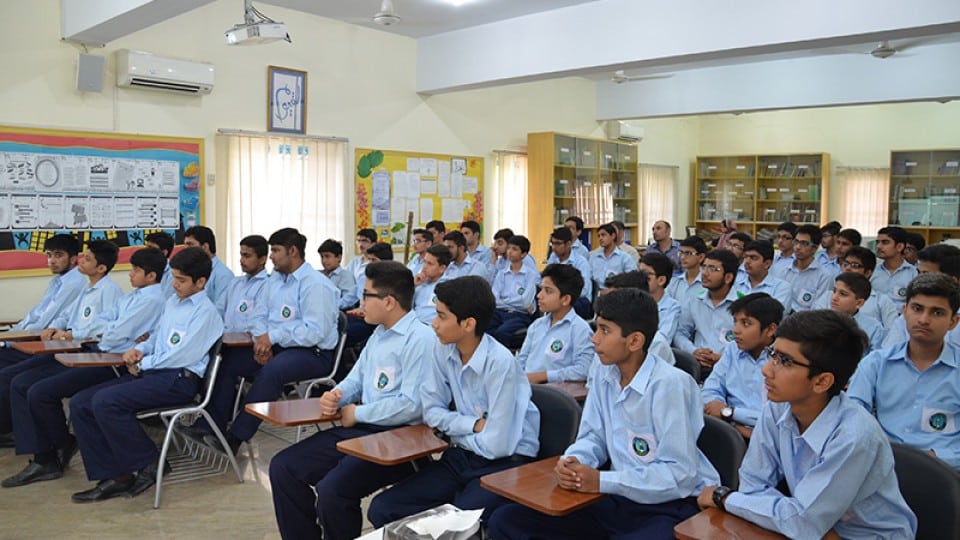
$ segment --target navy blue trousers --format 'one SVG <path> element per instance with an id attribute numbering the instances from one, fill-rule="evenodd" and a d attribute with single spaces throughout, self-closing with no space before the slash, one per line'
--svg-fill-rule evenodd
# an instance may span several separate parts
<path id="1" fill-rule="evenodd" d="M 368 519 L 377 528 L 386 524 L 445 503 L 451 503 L 463 510 L 484 509 L 481 519 L 487 519 L 495 509 L 510 501 L 479 486 L 480 478 L 485 475 L 521 465 L 529 462 L 529 458 L 488 460 L 462 448 L 452 447 L 446 451 L 438 462 L 431 463 L 410 477 L 375 497 L 368 511 Z"/>
<path id="2" fill-rule="evenodd" d="M 522 344 L 522 338 L 518 340 L 514 335 L 518 330 L 528 327 L 532 322 L 532 316 L 528 313 L 515 311 L 511 311 L 497 308 L 486 331 L 489 334 L 506 347 L 511 348 L 516 348 Z"/>
<path id="3" fill-rule="evenodd" d="M 362 523 L 361 499 L 384 486 L 395 483 L 414 473 L 411 463 L 387 467 L 343 454 L 336 449 L 337 442 L 393 428 L 361 424 L 350 428 L 339 427 L 322 431 L 278 453 L 271 461 L 269 473 L 277 522 L 283 539 L 296 540 L 322 537 L 326 540 L 351 540 L 361 535 Z"/>
<path id="4" fill-rule="evenodd" d="M 233 413 L 233 405 L 237 393 L 236 382 L 239 377 L 254 381 L 243 403 L 273 401 L 280 397 L 286 384 L 298 381 L 321 377 L 331 373 L 334 352 L 310 347 L 299 347 L 283 348 L 274 346 L 274 355 L 264 366 L 254 361 L 252 347 L 224 348 L 222 360 L 210 405 L 211 416 L 223 432 Z M 254 436 L 262 420 L 245 412 L 241 409 L 231 428 L 232 435 L 245 442 Z"/>
<path id="5" fill-rule="evenodd" d="M 609 495 L 592 505 L 564 516 L 557 517 L 547 515 L 525 506 L 513 503 L 501 507 L 492 514 L 488 523 L 488 537 L 494 540 L 509 540 L 600 539 L 626 540 L 631 539 L 674 539 L 673 529 L 677 524 L 699 512 L 695 497 L 688 498 L 657 504 L 639 504 L 619 495 Z"/>
<path id="6" fill-rule="evenodd" d="M 372 325 L 365 322 L 363 318 L 348 317 L 347 324 L 347 335 L 345 343 L 345 347 L 352 348 L 366 341 L 372 334 L 377 325 Z"/>
<path id="7" fill-rule="evenodd" d="M 32 356 L 12 348 L 0 348 L 0 433 L 8 433 L 13 431 L 12 419 L 9 404 L 10 381 L 13 376 L 4 377 L 3 372 L 23 362 Z"/>
<path id="8" fill-rule="evenodd" d="M 594 315 L 591 302 L 589 298 L 581 296 L 573 305 L 574 311 L 582 318 L 588 321 L 592 319 Z"/>
<path id="9" fill-rule="evenodd" d="M 180 368 L 146 370 L 138 377 L 127 375 L 100 384 L 77 393 L 70 402 L 71 418 L 78 442 L 88 479 L 94 481 L 115 478 L 137 471 L 158 460 L 159 453 L 154 442 L 146 435 L 136 417 L 137 412 L 153 408 L 191 403 L 198 390 L 197 381 L 184 375 Z"/>

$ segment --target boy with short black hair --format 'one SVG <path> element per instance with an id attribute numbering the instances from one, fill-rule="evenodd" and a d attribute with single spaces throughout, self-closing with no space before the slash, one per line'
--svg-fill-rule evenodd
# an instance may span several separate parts
<path id="1" fill-rule="evenodd" d="M 738 297 L 733 285 L 737 273 L 738 263 L 735 255 L 726 249 L 714 249 L 706 255 L 702 269 L 702 281 L 703 287 L 699 293 L 688 297 L 688 303 L 683 306 L 677 331 L 673 342 L 676 347 L 693 355 L 703 368 L 710 369 L 719 359 L 724 347 L 733 340 L 733 320 L 727 311 L 729 307 Z"/>
<path id="2" fill-rule="evenodd" d="M 444 222 L 440 220 L 431 220 L 425 224 L 425 229 L 433 233 L 434 241 L 435 243 L 439 243 L 443 238 L 447 231 L 446 230 Z"/>
<path id="3" fill-rule="evenodd" d="M 883 261 L 876 269 L 871 278 L 871 285 L 879 294 L 888 296 L 898 307 L 902 307 L 906 301 L 906 292 L 908 284 L 917 275 L 918 271 L 916 267 L 904 260 L 903 252 L 907 239 L 907 231 L 897 226 L 889 226 L 879 229 L 877 236 L 877 257 Z"/>
<path id="4" fill-rule="evenodd" d="M 570 216 L 565 219 L 564 224 L 571 232 L 573 243 L 571 248 L 573 252 L 581 256 L 586 260 L 589 260 L 590 252 L 582 242 L 580 238 L 583 233 L 585 225 L 583 219 L 578 216 Z"/>
<path id="5" fill-rule="evenodd" d="M 212 268 L 210 276 L 205 285 L 205 291 L 215 306 L 219 304 L 228 287 L 235 277 L 230 269 L 219 260 L 216 255 L 216 240 L 213 230 L 206 226 L 196 225 L 184 231 L 184 244 L 189 247 L 200 247 L 211 260 Z"/>
<path id="6" fill-rule="evenodd" d="M 918 253 L 925 248 L 926 244 L 924 237 L 920 234 L 915 232 L 907 232 L 905 245 L 903 251 L 903 255 L 906 262 L 913 265 L 917 265 L 918 259 Z"/>
<path id="7" fill-rule="evenodd" d="M 568 227 L 558 227 L 552 233 L 550 239 L 551 252 L 547 260 L 547 264 L 560 264 L 571 265 L 579 271 L 584 282 L 579 298 L 574 299 L 573 310 L 581 317 L 588 320 L 593 316 L 592 310 L 593 288 L 592 274 L 588 260 L 573 251 L 573 236 Z"/>
<path id="8" fill-rule="evenodd" d="M 794 258 L 794 247 L 793 243 L 798 227 L 795 223 L 788 221 L 782 223 L 777 227 L 776 234 L 776 244 L 778 251 L 775 255 L 771 267 L 770 272 L 779 278 L 783 278 L 782 273 L 786 271 L 787 267 L 792 265 Z"/>
<path id="9" fill-rule="evenodd" d="M 453 231 L 446 234 L 443 238 L 443 244 L 450 250 L 452 258 L 442 279 L 448 280 L 470 275 L 482 277 L 490 283 L 494 277 L 489 275 L 489 267 L 485 264 L 479 263 L 471 259 L 467 254 L 467 246 L 465 236 L 459 231 Z"/>
<path id="10" fill-rule="evenodd" d="M 666 293 L 666 289 L 669 285 L 673 271 L 673 264 L 671 260 L 661 253 L 647 253 L 642 256 L 638 267 L 647 273 L 649 280 L 649 293 L 657 302 L 660 325 L 659 331 L 669 343 L 673 341 L 681 313 L 681 304 Z"/>
<path id="11" fill-rule="evenodd" d="M 368 261 L 365 256 L 367 249 L 377 243 L 378 239 L 376 230 L 369 228 L 364 228 L 357 231 L 355 239 L 357 250 L 359 254 L 355 257 L 347 264 L 346 268 L 354 277 L 355 282 L 360 280 L 364 275 L 364 269 Z"/>
<path id="12" fill-rule="evenodd" d="M 155 443 L 144 433 L 136 416 L 139 411 L 190 402 L 197 393 L 207 368 L 210 347 L 222 336 L 223 324 L 216 308 L 203 291 L 213 264 L 209 256 L 202 248 L 181 249 L 171 260 L 176 296 L 168 298 L 156 328 L 147 341 L 138 344 L 123 355 L 129 374 L 86 389 L 73 396 L 70 403 L 70 418 L 74 428 L 88 478 L 97 482 L 96 487 L 73 494 L 73 501 L 79 503 L 100 501 L 119 496 L 136 496 L 153 486 L 157 473 L 158 452 Z"/>
<path id="13" fill-rule="evenodd" d="M 691 294 L 694 294 L 702 288 L 701 275 L 701 265 L 708 250 L 707 246 L 702 238 L 695 236 L 690 236 L 680 242 L 679 257 L 681 267 L 683 271 L 680 275 L 673 277 L 665 292 L 683 305 Z"/>
<path id="14" fill-rule="evenodd" d="M 860 312 L 880 322 L 886 332 L 890 331 L 900 316 L 902 308 L 897 307 L 887 295 L 880 295 L 871 286 L 871 291 L 869 297 L 861 308 Z M 860 274 L 870 280 L 876 266 L 876 257 L 873 252 L 861 246 L 851 246 L 839 262 L 843 272 L 852 272 Z M 823 293 L 815 302 L 812 309 L 829 309 L 833 289 Z"/>
<path id="15" fill-rule="evenodd" d="M 572 310 L 573 299 L 579 297 L 584 281 L 579 271 L 570 265 L 560 264 L 549 264 L 541 274 L 541 289 L 536 298 L 540 308 L 545 314 L 530 325 L 517 359 L 527 375 L 529 381 L 534 384 L 565 381 L 585 381 L 594 356 L 593 346 L 590 340 L 591 330 L 588 324 Z"/>
<path id="16" fill-rule="evenodd" d="M 433 233 L 428 230 L 421 228 L 417 228 L 413 230 L 412 246 L 414 253 L 406 266 L 412 273 L 415 277 L 420 272 L 424 263 L 424 255 L 427 249 L 433 245 L 434 238 Z"/>
<path id="17" fill-rule="evenodd" d="M 939 243 L 924 248 L 918 255 L 918 270 L 920 274 L 929 273 L 944 273 L 960 284 L 960 248 L 946 243 Z M 893 323 L 886 327 L 886 334 L 883 341 L 883 347 L 891 347 L 908 340 L 909 336 L 904 317 L 897 317 Z M 960 327 L 955 327 L 946 333 L 945 341 L 960 346 Z"/>
<path id="18" fill-rule="evenodd" d="M 821 236 L 821 240 L 820 245 L 823 249 L 816 254 L 816 260 L 820 267 L 831 274 L 836 275 L 840 273 L 841 269 L 839 265 L 840 255 L 837 242 L 838 235 L 842 229 L 842 225 L 836 221 L 831 221 L 820 228 Z"/>
<path id="19" fill-rule="evenodd" d="M 835 241 L 837 252 L 837 263 L 840 264 L 850 248 L 860 246 L 862 241 L 862 235 L 858 230 L 851 228 L 843 229 L 837 234 Z"/>
<path id="20" fill-rule="evenodd" d="M 327 239 L 319 246 L 318 251 L 321 257 L 322 272 L 339 289 L 339 309 L 348 309 L 354 307 L 359 300 L 356 293 L 356 280 L 353 273 L 341 266 L 343 251 L 342 243 L 333 239 Z"/>
<path id="21" fill-rule="evenodd" d="M 268 244 L 266 239 L 260 235 L 249 235 L 240 240 L 240 264 L 243 274 L 234 278 L 222 298 L 221 304 L 217 306 L 224 320 L 225 332 L 248 332 L 253 328 L 255 308 L 261 296 L 261 292 L 269 276 L 265 268 L 268 250 Z"/>
<path id="22" fill-rule="evenodd" d="M 866 300 L 870 297 L 871 289 L 870 281 L 863 275 L 855 272 L 846 272 L 839 274 L 836 278 L 830 301 L 830 308 L 835 311 L 849 315 L 853 318 L 868 337 L 868 347 L 864 354 L 880 348 L 884 333 L 882 326 L 879 321 L 860 312 Z"/>
<path id="23" fill-rule="evenodd" d="M 695 443 L 704 425 L 701 400 L 695 381 L 685 373 L 666 364 L 656 354 L 648 354 L 648 348 L 658 327 L 656 302 L 647 294 L 630 288 L 613 291 L 598 298 L 596 304 L 598 328 L 592 339 L 601 362 L 586 400 L 577 439 L 557 461 L 555 469 L 559 488 L 586 493 L 606 493 L 606 497 L 586 507 L 561 517 L 549 516 L 517 503 L 503 506 L 492 515 L 488 529 L 491 537 L 499 539 L 542 538 L 672 538 L 674 525 L 697 513 L 695 497 L 705 485 L 718 482 L 718 474 Z M 609 460 L 609 470 L 599 470 Z"/>
<path id="24" fill-rule="evenodd" d="M 429 246 L 424 255 L 424 263 L 420 273 L 422 280 L 416 286 L 414 297 L 414 310 L 418 319 L 425 324 L 430 324 L 436 316 L 436 296 L 434 292 L 435 286 L 439 283 L 452 259 L 449 249 L 443 244 Z"/>
<path id="25" fill-rule="evenodd" d="M 815 299 L 828 290 L 832 279 L 832 274 L 822 267 L 815 259 L 815 254 L 821 241 L 821 233 L 819 227 L 809 224 L 798 226 L 793 243 L 794 247 L 794 258 L 792 264 L 785 269 L 778 277 L 791 284 L 791 301 L 789 305 L 785 306 L 788 313 L 812 309 Z"/>
<path id="26" fill-rule="evenodd" d="M 343 454 L 335 448 L 338 441 L 383 431 L 400 425 L 420 423 L 421 407 L 418 389 L 429 366 L 427 359 L 435 348 L 436 338 L 430 328 L 418 321 L 411 310 L 414 291 L 412 272 L 399 262 L 388 261 L 366 267 L 367 278 L 362 302 L 366 321 L 377 326 L 347 377 L 335 387 L 320 397 L 320 409 L 323 414 L 341 413 L 341 425 L 318 433 L 278 453 L 270 462 L 270 478 L 276 516 L 282 537 L 288 539 L 322 538 L 333 539 L 353 539 L 360 535 L 362 522 L 360 499 L 380 488 L 399 481 L 413 473 L 408 464 L 384 466 Z"/>
<path id="27" fill-rule="evenodd" d="M 750 437 L 765 398 L 762 369 L 769 357 L 766 350 L 773 342 L 777 327 L 783 316 L 783 305 L 765 293 L 752 293 L 733 302 L 728 309 L 734 320 L 733 334 L 735 340 L 724 347 L 721 357 L 705 381 L 701 392 L 705 413 L 731 423 L 746 438 Z"/>
<path id="28" fill-rule="evenodd" d="M 791 288 L 789 283 L 772 275 L 770 271 L 774 254 L 772 245 L 768 241 L 758 240 L 747 244 L 744 249 L 743 268 L 746 276 L 741 278 L 734 284 L 738 295 L 746 295 L 754 293 L 765 293 L 777 300 L 786 307 L 790 303 Z"/>
<path id="29" fill-rule="evenodd" d="M 467 256 L 476 262 L 488 266 L 491 260 L 490 249 L 480 244 L 481 236 L 481 226 L 477 221 L 471 220 L 461 222 L 460 231 L 464 236 L 466 242 L 467 252 Z"/>
<path id="30" fill-rule="evenodd" d="M 480 478 L 484 475 L 520 465 L 533 459 L 538 454 L 540 413 L 532 402 L 530 384 L 511 353 L 485 332 L 495 309 L 495 300 L 487 282 L 481 277 L 467 276 L 437 284 L 437 316 L 432 325 L 441 344 L 437 347 L 420 387 L 424 423 L 448 436 L 451 444 L 438 462 L 432 462 L 410 477 L 376 496 L 370 504 L 368 515 L 370 522 L 376 527 L 448 502 L 462 509 L 484 509 L 483 519 L 507 500 L 480 487 Z"/>
<path id="31" fill-rule="evenodd" d="M 626 253 L 617 245 L 618 231 L 617 227 L 611 223 L 600 225 L 597 233 L 600 246 L 590 254 L 588 260 L 595 287 L 598 292 L 605 288 L 604 280 L 613 275 L 635 270 L 638 268 L 636 259 Z"/>
<path id="32" fill-rule="evenodd" d="M 933 453 L 955 469 L 960 470 L 960 380 L 960 347 L 945 339 L 946 334 L 957 326 L 960 317 L 956 314 L 960 306 L 960 288 L 955 280 L 942 273 L 924 273 L 915 278 L 908 286 L 903 314 L 910 339 L 892 347 L 875 351 L 862 360 L 850 383 L 847 394 L 870 411 L 875 411 L 877 419 L 891 441 L 912 446 Z"/>
<path id="33" fill-rule="evenodd" d="M 506 255 L 511 267 L 498 273 L 494 278 L 492 288 L 496 301 L 496 310 L 487 330 L 487 332 L 505 346 L 512 347 L 520 346 L 513 334 L 518 330 L 529 326 L 532 320 L 532 313 L 536 310 L 535 299 L 540 276 L 536 271 L 524 264 L 524 259 L 530 250 L 530 242 L 525 236 L 515 235 L 508 240 Z"/>
<path id="34" fill-rule="evenodd" d="M 144 239 L 144 243 L 145 247 L 152 247 L 160 250 L 164 255 L 166 263 L 165 268 L 160 281 L 162 290 L 168 295 L 173 295 L 174 293 L 172 286 L 172 275 L 169 264 L 169 259 L 174 255 L 175 239 L 171 235 L 163 231 L 158 231 L 147 235 Z"/>

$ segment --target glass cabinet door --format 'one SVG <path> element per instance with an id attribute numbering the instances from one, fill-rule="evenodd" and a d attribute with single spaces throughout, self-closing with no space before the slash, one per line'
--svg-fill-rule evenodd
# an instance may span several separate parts
<path id="1" fill-rule="evenodd" d="M 756 163 L 753 157 L 719 157 L 717 158 L 701 158 L 698 168 L 698 182 L 697 186 L 699 205 L 697 219 L 703 221 L 719 221 L 730 218 L 746 221 L 754 221 L 754 201 L 756 194 L 754 175 Z"/>
<path id="2" fill-rule="evenodd" d="M 757 190 L 759 221 L 772 224 L 787 221 L 802 223 L 820 224 L 822 174 L 821 167 L 821 157 L 817 155 L 792 155 L 790 156 L 765 156 L 760 159 L 758 165 L 758 185 Z"/>

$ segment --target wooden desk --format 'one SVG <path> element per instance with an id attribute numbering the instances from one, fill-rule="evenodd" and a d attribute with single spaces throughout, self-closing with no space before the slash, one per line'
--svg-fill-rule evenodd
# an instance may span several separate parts
<path id="1" fill-rule="evenodd" d="M 40 337 L 41 331 L 7 331 L 3 332 L 0 332 L 0 341 L 16 342 L 21 341 L 39 341 Z"/>
<path id="2" fill-rule="evenodd" d="M 675 537 L 681 540 L 726 540 L 747 539 L 770 540 L 786 540 L 786 538 L 778 533 L 762 528 L 741 518 L 715 508 L 707 508 L 694 516 L 678 524 L 674 529 Z"/>
<path id="3" fill-rule="evenodd" d="M 320 411 L 320 398 L 313 398 L 309 399 L 284 400 L 269 402 L 248 403 L 245 407 L 245 411 L 272 424 L 286 427 L 308 425 L 339 420 L 341 417 L 339 413 L 331 416 L 324 416 Z"/>
<path id="4" fill-rule="evenodd" d="M 71 367 L 112 367 L 124 365 L 121 353 L 111 353 L 93 352 L 91 353 L 61 353 L 55 354 L 55 359 L 62 364 Z"/>
<path id="5" fill-rule="evenodd" d="M 558 486 L 554 469 L 559 457 L 551 457 L 481 477 L 481 487 L 514 501 L 549 515 L 562 516 L 587 506 L 604 497 L 601 493 L 583 493 L 564 489 Z"/>
<path id="6" fill-rule="evenodd" d="M 448 449 L 449 444 L 436 436 L 431 428 L 425 425 L 420 425 L 406 426 L 338 442 L 336 446 L 338 450 L 346 454 L 382 465 L 389 466 L 411 461 Z"/>
<path id="7" fill-rule="evenodd" d="M 227 332 L 223 334 L 222 341 L 223 346 L 228 347 L 248 347 L 253 345 L 253 340 L 251 335 L 246 332 Z"/>
<path id="8" fill-rule="evenodd" d="M 570 395 L 578 402 L 582 403 L 585 401 L 588 391 L 585 381 L 565 381 L 561 382 L 545 383 L 547 385 L 558 389 Z"/>
<path id="9" fill-rule="evenodd" d="M 47 353 L 59 353 L 76 352 L 82 349 L 82 341 L 78 340 L 51 340 L 47 341 L 30 341 L 14 342 L 13 348 L 25 353 L 32 355 Z"/>

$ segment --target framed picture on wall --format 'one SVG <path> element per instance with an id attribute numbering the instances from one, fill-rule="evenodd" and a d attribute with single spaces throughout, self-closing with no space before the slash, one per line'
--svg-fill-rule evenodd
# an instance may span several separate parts
<path id="1" fill-rule="evenodd" d="M 268 66 L 267 111 L 267 130 L 273 132 L 280 132 L 306 134 L 306 109 L 307 73 L 303 71 L 274 66 Z"/>

